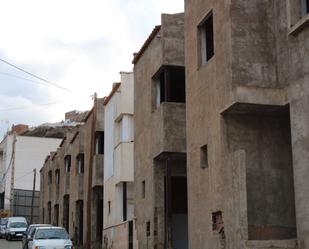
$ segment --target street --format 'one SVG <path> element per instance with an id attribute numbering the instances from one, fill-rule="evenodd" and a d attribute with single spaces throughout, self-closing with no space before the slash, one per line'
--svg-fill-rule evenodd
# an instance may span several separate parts
<path id="1" fill-rule="evenodd" d="M 0 249 L 20 249 L 22 248 L 22 244 L 20 240 L 18 241 L 7 241 L 4 239 L 0 239 Z"/>

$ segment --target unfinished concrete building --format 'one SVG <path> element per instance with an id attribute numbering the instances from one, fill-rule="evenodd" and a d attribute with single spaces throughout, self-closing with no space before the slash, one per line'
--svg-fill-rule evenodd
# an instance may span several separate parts
<path id="1" fill-rule="evenodd" d="M 56 152 L 52 152 L 47 158 L 44 165 L 41 170 L 41 189 L 42 193 L 41 198 L 42 222 L 63 226 L 67 229 L 76 244 L 84 245 L 88 248 L 92 248 L 95 244 L 102 244 L 103 224 L 103 171 L 104 149 L 104 112 L 103 99 L 95 99 L 94 106 L 84 120 L 84 124 L 68 132 Z"/>
<path id="2" fill-rule="evenodd" d="M 111 92 L 104 102 L 105 108 L 105 138 L 104 147 L 106 148 L 104 156 L 104 213 L 103 248 L 128 249 L 137 248 L 136 234 L 134 216 L 134 162 L 133 158 L 134 140 L 134 126 L 133 105 L 134 101 L 133 96 L 133 72 L 121 72 L 121 82 L 114 84 Z"/>
<path id="3" fill-rule="evenodd" d="M 309 186 L 308 164 L 309 158 L 309 27 L 309 2 L 305 0 L 261 0 L 203 1 L 185 0 L 186 106 L 187 144 L 188 209 L 189 213 L 189 248 L 193 249 L 216 248 L 247 249 L 266 248 L 309 248 L 309 204 L 308 200 Z M 138 145 L 139 132 L 135 140 Z M 136 116 L 140 113 L 136 107 Z"/>
<path id="4" fill-rule="evenodd" d="M 169 248 L 188 249 L 187 208 L 186 149 L 185 114 L 185 79 L 184 56 L 184 14 L 169 15 L 163 14 L 160 26 L 156 26 L 138 53 L 135 54 L 133 62 L 134 66 L 134 106 L 135 124 L 134 139 L 135 147 L 134 152 L 135 174 L 134 178 L 135 184 L 135 207 L 136 223 L 139 247 L 144 249 L 151 248 L 160 249 Z"/>

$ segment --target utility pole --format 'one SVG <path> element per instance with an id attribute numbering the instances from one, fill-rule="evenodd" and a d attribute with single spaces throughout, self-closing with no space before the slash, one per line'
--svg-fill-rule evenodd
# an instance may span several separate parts
<path id="1" fill-rule="evenodd" d="M 97 95 L 98 94 L 94 93 L 94 105 L 92 110 L 92 114 L 91 135 L 90 147 L 89 164 L 88 178 L 87 195 L 87 218 L 86 225 L 87 223 L 86 243 L 86 248 L 91 248 L 91 243 L 92 237 L 91 232 L 92 228 L 92 224 L 91 219 L 92 219 L 91 215 L 92 203 L 92 184 L 93 164 L 93 158 L 95 154 L 95 132 L 96 122 L 97 116 L 96 118 L 97 112 Z"/>
<path id="2" fill-rule="evenodd" d="M 12 150 L 12 163 L 11 174 L 10 191 L 10 214 L 12 217 L 14 213 L 13 210 L 14 193 L 15 177 L 15 157 L 16 141 L 17 141 L 16 137 L 16 133 L 14 131 L 13 135 Z"/>
<path id="3" fill-rule="evenodd" d="M 33 218 L 34 204 L 35 191 L 36 183 L 36 168 L 32 171 L 34 172 L 33 185 L 32 197 L 31 204 L 31 209 L 30 224 L 34 223 L 33 222 Z"/>

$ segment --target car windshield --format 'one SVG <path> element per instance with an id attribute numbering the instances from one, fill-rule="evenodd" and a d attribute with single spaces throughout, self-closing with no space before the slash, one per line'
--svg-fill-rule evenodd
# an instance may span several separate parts
<path id="1" fill-rule="evenodd" d="M 7 221 L 7 219 L 1 219 L 0 221 L 0 225 L 6 225 Z"/>
<path id="2" fill-rule="evenodd" d="M 27 226 L 28 225 L 24 222 L 13 222 L 10 224 L 10 228 L 26 228 Z"/>
<path id="3" fill-rule="evenodd" d="M 54 229 L 38 229 L 35 235 L 35 240 L 52 239 L 69 239 L 69 237 L 67 233 L 64 229 L 60 228 L 58 229 L 52 228 Z"/>

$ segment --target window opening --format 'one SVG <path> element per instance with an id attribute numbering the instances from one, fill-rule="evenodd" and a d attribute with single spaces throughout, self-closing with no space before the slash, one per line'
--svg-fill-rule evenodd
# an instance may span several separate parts
<path id="1" fill-rule="evenodd" d="M 48 183 L 51 184 L 52 184 L 52 173 L 51 169 L 48 173 Z"/>
<path id="2" fill-rule="evenodd" d="M 96 154 L 104 154 L 104 132 L 98 131 L 97 133 L 96 131 L 95 138 L 95 150 Z"/>
<path id="3" fill-rule="evenodd" d="M 201 168 L 208 168 L 208 151 L 207 144 L 201 147 Z"/>
<path id="4" fill-rule="evenodd" d="M 146 180 L 142 181 L 142 197 L 144 200 L 145 196 L 146 185 L 145 187 L 145 181 Z"/>
<path id="5" fill-rule="evenodd" d="M 58 168 L 55 172 L 55 181 L 56 185 L 59 185 L 60 183 L 60 171 Z"/>
<path id="6" fill-rule="evenodd" d="M 155 108 L 159 107 L 162 102 L 170 102 L 185 103 L 185 68 L 180 66 L 163 66 L 153 78 L 155 90 L 154 88 L 155 95 L 153 99 L 153 105 Z"/>
<path id="7" fill-rule="evenodd" d="M 202 64 L 206 64 L 214 55 L 214 43 L 213 24 L 213 12 L 211 11 L 202 22 L 198 27 L 199 34 L 200 38 L 200 46 L 201 52 L 200 50 L 201 56 L 201 62 Z"/>
<path id="8" fill-rule="evenodd" d="M 78 155 L 77 158 L 77 173 L 80 174 L 84 173 L 84 154 L 82 153 Z"/>
<path id="9" fill-rule="evenodd" d="M 69 173 L 71 169 L 71 155 L 66 155 L 64 160 L 65 162 L 65 169 L 67 173 Z"/>
<path id="10" fill-rule="evenodd" d="M 309 12 L 309 0 L 300 0 L 301 2 L 301 15 L 302 17 L 308 14 Z"/>

